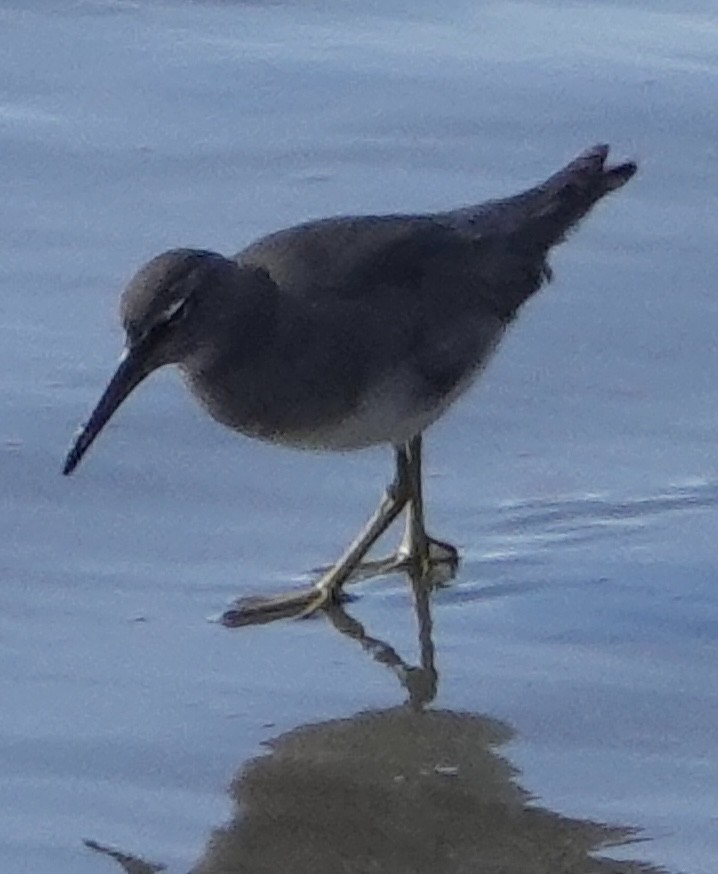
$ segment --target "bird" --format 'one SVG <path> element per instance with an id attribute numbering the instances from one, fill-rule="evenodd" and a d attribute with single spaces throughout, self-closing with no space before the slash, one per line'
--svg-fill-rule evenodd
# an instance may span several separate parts
<path id="1" fill-rule="evenodd" d="M 231 257 L 204 249 L 178 248 L 163 252 L 142 265 L 121 294 L 120 313 L 126 341 L 117 369 L 67 454 L 63 474 L 72 473 L 112 415 L 132 391 L 153 372 L 175 364 L 192 394 L 215 420 L 245 436 L 299 449 L 347 452 L 385 444 L 395 452 L 394 476 L 373 515 L 337 561 L 302 590 L 240 601 L 233 617 L 240 624 L 313 613 L 341 601 L 346 582 L 363 571 L 403 568 L 426 579 L 437 566 L 458 564 L 458 549 L 426 532 L 422 480 L 422 440 L 425 431 L 478 379 L 525 302 L 553 277 L 547 256 L 604 196 L 622 187 L 638 170 L 634 160 L 608 165 L 609 146 L 601 144 L 583 152 L 543 182 L 518 194 L 441 212 L 338 216 L 305 222 L 264 236 Z M 374 544 L 404 511 L 405 527 L 399 550 L 388 560 L 373 564 L 365 557 Z"/>

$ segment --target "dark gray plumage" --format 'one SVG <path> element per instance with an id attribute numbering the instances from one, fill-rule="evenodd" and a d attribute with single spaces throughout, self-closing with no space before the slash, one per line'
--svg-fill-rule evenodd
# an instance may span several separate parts
<path id="1" fill-rule="evenodd" d="M 397 471 L 389 520 L 379 509 L 381 532 L 408 503 L 409 521 L 400 560 L 428 570 L 433 548 L 452 549 L 426 536 L 421 508 L 420 443 L 421 433 L 467 388 L 486 363 L 518 309 L 550 276 L 547 254 L 605 194 L 622 186 L 637 171 L 634 162 L 606 167 L 607 146 L 599 146 L 585 152 L 544 183 L 513 197 L 437 214 L 342 217 L 306 223 L 264 237 L 230 259 L 209 251 L 174 249 L 154 258 L 138 272 L 122 295 L 121 310 L 128 345 L 117 372 L 67 457 L 64 473 L 70 473 L 119 404 L 139 382 L 161 365 L 178 364 L 192 391 L 217 420 L 248 435 L 300 447 L 345 450 L 386 442 L 397 448 Z M 336 594 L 378 535 L 362 539 L 360 553 L 340 562 L 319 582 L 321 595 Z"/>

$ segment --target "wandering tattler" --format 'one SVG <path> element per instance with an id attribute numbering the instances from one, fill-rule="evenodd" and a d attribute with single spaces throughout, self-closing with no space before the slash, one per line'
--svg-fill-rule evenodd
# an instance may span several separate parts
<path id="1" fill-rule="evenodd" d="M 205 250 L 175 249 L 159 254 L 140 269 L 122 294 L 120 310 L 127 343 L 115 374 L 67 456 L 63 473 L 70 474 L 119 405 L 150 373 L 167 364 L 178 365 L 190 389 L 216 420 L 247 435 L 293 447 L 345 451 L 384 443 L 395 447 L 396 474 L 374 515 L 338 561 L 307 590 L 246 602 L 240 612 L 243 619 L 256 621 L 309 612 L 337 600 L 346 581 L 359 570 L 368 550 L 406 508 L 406 531 L 396 556 L 378 568 L 405 567 L 426 576 L 437 563 L 456 564 L 456 549 L 426 534 L 422 498 L 421 435 L 477 378 L 523 303 L 551 278 L 547 254 L 605 194 L 619 188 L 637 172 L 635 162 L 606 166 L 608 147 L 601 144 L 585 152 L 541 184 L 515 196 L 435 214 L 336 217 L 302 224 L 266 236 L 231 258 Z"/>

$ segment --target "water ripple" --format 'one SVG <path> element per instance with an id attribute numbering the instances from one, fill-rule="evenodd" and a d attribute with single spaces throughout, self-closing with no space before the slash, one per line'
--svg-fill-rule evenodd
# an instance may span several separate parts
<path id="1" fill-rule="evenodd" d="M 705 479 L 692 479 L 681 483 L 670 484 L 661 491 L 651 494 L 618 497 L 606 494 L 587 493 L 580 495 L 527 499 L 503 503 L 499 506 L 489 527 L 490 541 L 482 557 L 507 558 L 528 547 L 540 547 L 561 542 L 579 543 L 594 540 L 620 530 L 634 530 L 643 527 L 648 520 L 664 514 L 698 510 L 718 506 L 718 482 Z"/>

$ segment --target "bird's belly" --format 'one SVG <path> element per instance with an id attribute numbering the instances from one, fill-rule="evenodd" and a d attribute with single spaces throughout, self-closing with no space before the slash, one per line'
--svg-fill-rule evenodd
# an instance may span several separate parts
<path id="1" fill-rule="evenodd" d="M 261 380 L 251 388 L 248 379 L 237 386 L 223 386 L 220 380 L 202 378 L 200 374 L 184 370 L 184 374 L 195 396 L 217 421 L 249 437 L 298 449 L 313 450 L 352 451 L 380 444 L 400 445 L 422 432 L 440 417 L 456 398 L 466 390 L 479 374 L 482 362 L 467 370 L 462 378 L 441 394 L 430 387 L 408 366 L 387 374 L 379 381 L 364 387 L 360 393 L 352 396 L 323 391 L 326 383 L 319 380 L 312 391 L 307 391 L 307 385 L 291 383 L 289 390 L 283 379 L 271 386 Z"/>
<path id="2" fill-rule="evenodd" d="M 388 416 L 378 415 L 376 410 L 362 410 L 341 421 L 320 428 L 310 433 L 291 435 L 279 441 L 288 445 L 308 449 L 321 449 L 337 451 L 351 451 L 388 443 L 398 446 L 423 431 L 437 419 L 441 412 L 431 409 L 400 417 L 393 415 L 390 410 Z"/>
<path id="3" fill-rule="evenodd" d="M 342 416 L 316 423 L 311 429 L 277 435 L 272 438 L 277 442 L 298 448 L 343 451 L 357 450 L 380 444 L 400 445 L 423 431 L 437 420 L 452 402 L 473 382 L 474 374 L 470 374 L 450 392 L 440 397 L 424 397 L 417 393 L 411 379 L 395 375 L 365 394 L 353 410 Z"/>

